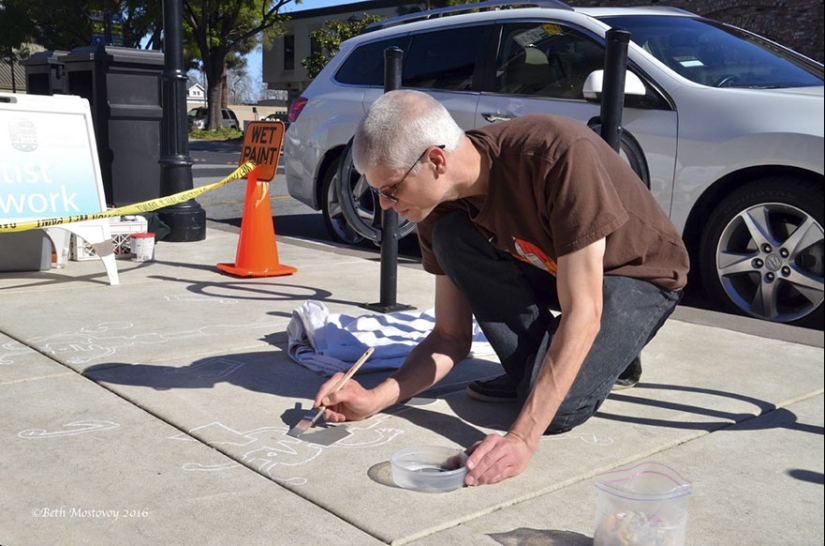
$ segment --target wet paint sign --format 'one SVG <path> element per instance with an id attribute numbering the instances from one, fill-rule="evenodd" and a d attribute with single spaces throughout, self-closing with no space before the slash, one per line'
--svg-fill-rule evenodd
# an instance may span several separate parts
<path id="1" fill-rule="evenodd" d="M 245 130 L 239 165 L 251 160 L 259 165 L 258 180 L 263 181 L 271 181 L 275 176 L 285 130 L 284 124 L 279 121 L 255 121 L 250 123 Z"/>

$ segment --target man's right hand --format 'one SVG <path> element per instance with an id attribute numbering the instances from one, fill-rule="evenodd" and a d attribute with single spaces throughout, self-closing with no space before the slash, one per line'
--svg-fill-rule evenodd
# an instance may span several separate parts
<path id="1" fill-rule="evenodd" d="M 337 392 L 330 392 L 344 375 L 342 372 L 338 372 L 322 385 L 314 401 L 314 407 L 326 406 L 324 420 L 331 422 L 356 421 L 365 419 L 380 411 L 381 407 L 376 407 L 375 393 L 362 387 L 356 380 L 351 379 Z"/>
<path id="2" fill-rule="evenodd" d="M 314 401 L 314 407 L 326 406 L 325 417 L 327 421 L 336 422 L 363 420 L 403 400 L 408 399 L 429 388 L 446 376 L 456 363 L 466 358 L 471 348 L 473 327 L 472 312 L 461 293 L 445 275 L 436 275 L 435 326 L 428 336 L 412 350 L 402 366 L 374 389 L 365 389 L 356 380 L 349 380 L 339 392 L 331 393 L 343 373 L 339 372 L 322 385 Z"/>

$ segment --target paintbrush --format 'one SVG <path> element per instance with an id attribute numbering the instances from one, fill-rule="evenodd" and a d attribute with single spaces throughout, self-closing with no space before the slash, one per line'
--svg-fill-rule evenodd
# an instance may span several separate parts
<path id="1" fill-rule="evenodd" d="M 326 410 L 326 406 L 320 406 L 306 414 L 302 420 L 290 430 L 286 434 L 293 437 L 299 437 L 308 430 L 315 425 Z M 353 365 L 341 379 L 337 382 L 333 388 L 328 394 L 334 393 L 341 389 L 358 370 L 361 366 L 370 356 L 373 352 L 374 348 L 370 346 L 365 352 Z"/>

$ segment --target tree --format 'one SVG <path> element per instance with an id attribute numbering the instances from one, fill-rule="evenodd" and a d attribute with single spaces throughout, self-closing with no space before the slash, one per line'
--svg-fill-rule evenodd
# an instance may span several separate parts
<path id="1" fill-rule="evenodd" d="M 253 103 L 260 99 L 261 95 L 260 89 L 256 86 L 256 82 L 252 81 L 252 76 L 248 73 L 245 68 L 229 69 L 227 72 L 227 83 L 228 97 L 231 102 L 235 104 Z"/>
<path id="2" fill-rule="evenodd" d="M 16 93 L 15 65 L 19 59 L 28 56 L 24 44 L 29 40 L 32 30 L 30 22 L 20 4 L 20 0 L 0 0 L 0 47 L 0 62 L 9 63 L 12 80 L 12 91 Z"/>
<path id="3" fill-rule="evenodd" d="M 314 46 L 311 55 L 300 62 L 306 68 L 309 78 L 314 78 L 340 49 L 340 44 L 346 40 L 362 33 L 365 28 L 371 24 L 385 19 L 385 17 L 364 13 L 361 18 L 351 18 L 345 21 L 339 20 L 329 20 L 325 22 L 325 28 L 310 32 L 310 37 Z"/>
<path id="4" fill-rule="evenodd" d="M 183 0 L 183 18 L 190 30 L 193 44 L 191 55 L 200 60 L 207 82 L 207 98 L 209 114 L 209 130 L 216 130 L 220 127 L 222 99 L 227 58 L 232 54 L 242 56 L 252 50 L 257 43 L 258 35 L 263 34 L 263 40 L 270 40 L 274 37 L 283 34 L 286 17 L 278 12 L 293 0 L 222 0 L 218 2 L 211 0 Z M 301 0 L 294 0 L 297 5 Z"/>
<path id="5" fill-rule="evenodd" d="M 91 12 L 98 11 L 111 14 L 116 13 L 122 16 L 123 47 L 139 48 L 143 42 L 150 49 L 161 49 L 161 43 L 159 38 L 162 25 L 162 0 L 3 0 L 7 6 L 14 6 L 26 19 L 22 28 L 26 29 L 27 38 L 48 50 L 68 50 L 91 44 L 92 26 Z M 5 26 L 4 31 L 0 33 L 4 35 L 0 40 L 6 41 Z"/>

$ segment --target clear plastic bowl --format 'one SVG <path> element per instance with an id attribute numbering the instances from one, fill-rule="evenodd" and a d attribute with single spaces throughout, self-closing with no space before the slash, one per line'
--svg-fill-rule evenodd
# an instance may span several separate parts
<path id="1" fill-rule="evenodd" d="M 393 480 L 399 486 L 406 489 L 425 492 L 445 492 L 454 490 L 463 486 L 466 473 L 465 465 L 467 456 L 462 449 L 436 446 L 417 446 L 402 449 L 395 452 L 391 458 Z"/>

